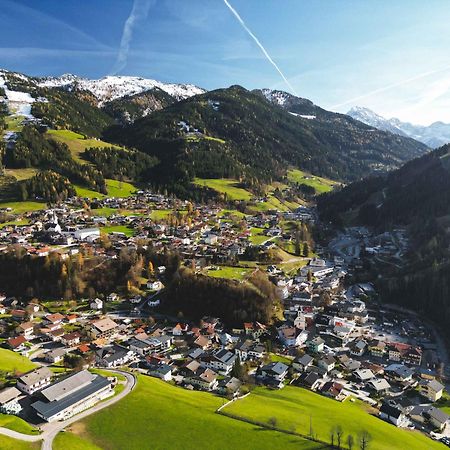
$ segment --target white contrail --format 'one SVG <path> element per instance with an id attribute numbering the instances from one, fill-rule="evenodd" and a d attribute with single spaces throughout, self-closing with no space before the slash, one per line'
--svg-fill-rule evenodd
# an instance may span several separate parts
<path id="1" fill-rule="evenodd" d="M 244 29 L 256 43 L 263 53 L 268 61 L 272 64 L 281 76 L 286 84 L 295 95 L 298 95 L 293 87 L 278 66 L 271 57 L 266 50 L 262 44 L 259 40 L 252 32 L 247 26 L 236 10 L 235 10 L 227 0 L 223 0 L 225 4 L 236 18 Z"/>
<path id="2" fill-rule="evenodd" d="M 377 94 L 383 92 L 387 91 L 396 87 L 402 86 L 411 82 L 427 77 L 446 70 L 450 69 L 450 64 L 442 68 L 430 71 L 425 72 L 414 76 L 400 81 L 377 89 L 372 91 L 353 98 L 344 102 L 329 107 L 329 109 L 336 109 L 342 106 L 359 101 L 360 100 Z"/>
<path id="3" fill-rule="evenodd" d="M 127 63 L 129 50 L 135 24 L 140 19 L 146 19 L 152 0 L 134 0 L 132 9 L 130 14 L 125 22 L 117 58 L 112 73 L 114 75 L 121 71 L 125 67 Z"/>

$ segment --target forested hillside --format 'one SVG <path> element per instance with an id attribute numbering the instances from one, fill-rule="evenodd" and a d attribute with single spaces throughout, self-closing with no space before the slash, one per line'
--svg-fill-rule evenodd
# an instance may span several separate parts
<path id="1" fill-rule="evenodd" d="M 402 264 L 366 267 L 379 273 L 378 286 L 384 301 L 399 303 L 416 309 L 444 325 L 450 320 L 450 227 L 450 146 L 448 145 L 410 162 L 392 173 L 351 184 L 341 190 L 319 197 L 319 210 L 323 219 L 332 221 L 337 225 L 363 224 L 376 227 L 380 232 L 400 226 L 407 228 L 410 239 L 410 248 Z"/>
<path id="2" fill-rule="evenodd" d="M 107 130 L 104 135 L 105 139 L 136 148 L 158 158 L 161 162 L 155 168 L 154 174 L 159 183 L 173 186 L 175 180 L 177 187 L 183 187 L 196 176 L 245 178 L 249 183 L 266 182 L 284 175 L 288 164 L 295 165 L 316 174 L 339 180 L 355 180 L 371 172 L 399 166 L 403 162 L 426 151 L 426 147 L 412 140 L 375 130 L 349 118 L 343 120 L 341 115 L 327 114 L 340 117 L 332 121 L 325 120 L 305 119 L 291 114 L 270 102 L 262 95 L 237 86 L 221 89 L 192 97 L 155 112 L 129 126 L 115 126 Z"/>

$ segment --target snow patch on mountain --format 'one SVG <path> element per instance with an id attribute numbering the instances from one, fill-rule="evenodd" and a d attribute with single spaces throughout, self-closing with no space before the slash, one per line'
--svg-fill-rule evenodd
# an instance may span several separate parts
<path id="1" fill-rule="evenodd" d="M 31 110 L 32 104 L 36 101 L 28 92 L 15 91 L 8 89 L 5 79 L 0 75 L 0 88 L 4 88 L 3 89 L 5 93 L 6 101 L 7 106 L 10 113 L 26 117 L 32 119 Z"/>
<path id="2" fill-rule="evenodd" d="M 346 114 L 370 126 L 399 135 L 410 137 L 427 145 L 432 148 L 436 148 L 441 146 L 450 142 L 450 124 L 446 124 L 442 122 L 435 122 L 428 126 L 419 125 L 415 125 L 407 122 L 403 122 L 396 118 L 387 119 L 367 108 L 361 107 L 354 107 Z"/>
<path id="3" fill-rule="evenodd" d="M 273 90 L 265 88 L 261 90 L 266 99 L 280 106 L 284 106 L 286 102 L 288 99 L 289 94 L 285 93 L 287 92 Z"/>
<path id="4" fill-rule="evenodd" d="M 308 115 L 300 114 L 293 112 L 289 111 L 289 114 L 294 115 L 294 116 L 310 120 L 316 119 L 316 116 L 314 115 Z"/>
<path id="5" fill-rule="evenodd" d="M 194 85 L 190 84 L 177 84 L 165 83 L 150 79 L 140 77 L 126 76 L 108 76 L 95 80 L 81 78 L 71 74 L 66 74 L 59 77 L 52 77 L 42 78 L 38 83 L 39 86 L 46 87 L 63 87 L 69 89 L 76 87 L 91 92 L 99 101 L 100 106 L 105 103 L 123 97 L 142 93 L 155 88 L 159 88 L 178 100 L 207 92 L 205 90 Z"/>

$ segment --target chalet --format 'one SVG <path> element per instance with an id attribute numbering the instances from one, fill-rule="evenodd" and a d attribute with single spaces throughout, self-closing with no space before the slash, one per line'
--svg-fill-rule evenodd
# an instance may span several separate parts
<path id="1" fill-rule="evenodd" d="M 78 345 L 80 343 L 81 335 L 77 332 L 71 332 L 73 333 L 64 334 L 61 338 L 61 342 L 65 345 L 70 346 L 70 347 Z"/>
<path id="2" fill-rule="evenodd" d="M 18 378 L 17 383 L 17 388 L 21 391 L 27 394 L 31 395 L 37 391 L 42 389 L 50 384 L 53 373 L 46 367 L 41 367 L 41 368 L 31 371 L 25 374 Z"/>
<path id="3" fill-rule="evenodd" d="M 307 342 L 307 345 L 310 352 L 315 353 L 319 353 L 323 352 L 324 346 L 324 340 L 320 337 L 318 336 Z"/>
<path id="4" fill-rule="evenodd" d="M 312 366 L 314 359 L 313 357 L 307 354 L 305 354 L 296 358 L 295 358 L 292 364 L 293 368 L 298 371 L 301 372 L 305 371 L 308 367 Z"/>
<path id="5" fill-rule="evenodd" d="M 287 375 L 288 370 L 288 366 L 281 362 L 271 362 L 261 368 L 260 377 L 264 379 L 272 379 L 278 382 L 282 383 Z"/>
<path id="6" fill-rule="evenodd" d="M 0 412 L 4 414 L 18 415 L 22 409 L 19 403 L 19 400 L 22 394 L 16 387 L 10 387 L 4 389 L 0 391 Z"/>
<path id="7" fill-rule="evenodd" d="M 61 327 L 62 323 L 64 319 L 64 315 L 63 315 L 59 313 L 53 313 L 55 314 L 50 314 L 45 316 L 45 319 L 47 328 L 54 329 Z"/>
<path id="8" fill-rule="evenodd" d="M 92 322 L 92 323 L 88 333 L 93 339 L 105 338 L 109 338 L 116 334 L 118 330 L 118 324 L 108 317 L 101 319 Z"/>
<path id="9" fill-rule="evenodd" d="M 199 368 L 195 374 L 191 376 L 186 377 L 184 381 L 186 383 L 203 390 L 210 391 L 216 390 L 218 383 L 218 375 L 214 371 L 209 368 Z"/>
<path id="10" fill-rule="evenodd" d="M 28 342 L 25 336 L 21 335 L 16 337 L 10 338 L 8 339 L 7 344 L 10 349 L 17 352 L 21 352 L 25 350 L 27 348 L 25 344 Z"/>
<path id="11" fill-rule="evenodd" d="M 410 381 L 411 380 L 413 375 L 413 371 L 407 367 L 401 364 L 392 364 L 385 368 L 385 372 L 387 376 L 397 381 L 402 382 Z"/>
<path id="12" fill-rule="evenodd" d="M 101 376 L 93 374 L 86 370 L 72 374 L 60 381 L 54 383 L 39 393 L 41 399 L 31 405 L 36 412 L 38 416 L 48 422 L 61 420 L 65 420 L 91 407 L 97 403 L 113 394 L 111 383 L 108 379 Z"/>
<path id="13" fill-rule="evenodd" d="M 16 329 L 16 330 L 19 334 L 24 336 L 27 340 L 32 339 L 34 336 L 34 324 L 31 322 L 22 322 Z"/>
<path id="14" fill-rule="evenodd" d="M 361 381 L 365 382 L 374 378 L 375 376 L 371 370 L 369 369 L 358 369 L 360 370 L 355 370 L 353 373 L 356 378 Z"/>
<path id="15" fill-rule="evenodd" d="M 323 369 L 326 373 L 334 369 L 336 362 L 335 358 L 330 355 L 327 355 L 319 359 L 317 364 L 319 368 Z"/>
<path id="16" fill-rule="evenodd" d="M 421 424 L 429 424 L 441 432 L 445 429 L 450 422 L 450 416 L 441 410 L 430 405 L 417 405 L 412 408 L 409 414 L 411 419 Z"/>
<path id="17" fill-rule="evenodd" d="M 299 331 L 297 328 L 293 327 L 286 326 L 282 326 L 277 329 L 279 338 L 283 345 L 290 347 L 294 347 L 302 345 L 307 339 L 307 333 L 303 331 Z"/>
<path id="18" fill-rule="evenodd" d="M 404 426 L 407 422 L 407 419 L 401 407 L 392 405 L 388 403 L 383 403 L 380 409 L 379 415 L 382 420 L 385 420 L 393 424 L 398 427 Z"/>
<path id="19" fill-rule="evenodd" d="M 382 341 L 376 340 L 369 343 L 369 350 L 372 356 L 379 357 L 383 357 L 385 353 L 386 349 L 386 343 Z"/>
<path id="20" fill-rule="evenodd" d="M 364 340 L 360 339 L 355 341 L 354 341 L 349 345 L 350 351 L 351 354 L 355 356 L 362 356 L 367 348 L 367 344 Z"/>
<path id="21" fill-rule="evenodd" d="M 78 316 L 75 314 L 71 314 L 66 316 L 67 323 L 71 324 L 76 323 Z"/>
<path id="22" fill-rule="evenodd" d="M 101 310 L 103 307 L 103 302 L 101 299 L 97 298 L 96 298 L 90 302 L 90 308 L 96 310 Z"/>
<path id="23" fill-rule="evenodd" d="M 320 388 L 320 392 L 325 396 L 332 398 L 338 401 L 342 401 L 346 399 L 347 398 L 347 394 L 345 392 L 343 385 L 340 384 L 336 382 L 330 381 L 328 382 L 327 382 Z"/>
<path id="24" fill-rule="evenodd" d="M 210 368 L 222 375 L 228 375 L 231 371 L 236 360 L 236 355 L 225 349 L 221 349 L 210 356 L 203 357 L 201 360 L 203 366 Z"/>
<path id="25" fill-rule="evenodd" d="M 58 347 L 47 352 L 44 359 L 48 362 L 54 364 L 59 362 L 63 360 L 64 356 L 68 353 L 68 349 L 64 347 Z"/>
<path id="26" fill-rule="evenodd" d="M 300 376 L 298 381 L 300 385 L 302 385 L 314 391 L 315 390 L 320 386 L 322 382 L 322 377 L 316 372 L 313 371 L 309 372 L 305 372 Z"/>
<path id="27" fill-rule="evenodd" d="M 430 380 L 428 381 L 426 380 L 419 383 L 419 389 L 422 396 L 423 396 L 432 402 L 439 400 L 442 396 L 445 388 L 441 383 L 436 380 Z"/>
<path id="28" fill-rule="evenodd" d="M 203 335 L 199 335 L 195 340 L 193 343 L 195 346 L 205 350 L 209 347 L 210 343 L 210 339 Z"/>
<path id="29" fill-rule="evenodd" d="M 149 339 L 140 339 L 133 337 L 128 342 L 128 343 L 130 350 L 137 354 L 141 356 L 145 356 L 153 352 L 155 348 L 155 347 L 154 343 Z"/>
<path id="30" fill-rule="evenodd" d="M 217 392 L 221 395 L 231 395 L 234 397 L 238 396 L 242 385 L 242 382 L 238 379 L 234 377 L 226 377 L 218 382 Z"/>
<path id="31" fill-rule="evenodd" d="M 162 363 L 164 364 L 157 364 L 150 367 L 148 371 L 149 375 L 162 379 L 164 381 L 171 381 L 172 379 L 172 372 L 173 368 L 170 365 Z"/>
<path id="32" fill-rule="evenodd" d="M 103 367 L 116 367 L 124 365 L 131 361 L 135 355 L 134 352 L 120 345 L 114 344 L 112 346 L 104 347 L 100 349 L 95 352 L 95 356 L 96 364 Z"/>
<path id="33" fill-rule="evenodd" d="M 387 392 L 390 388 L 391 387 L 389 383 L 383 378 L 372 378 L 367 383 L 368 387 L 378 394 L 383 394 Z"/>

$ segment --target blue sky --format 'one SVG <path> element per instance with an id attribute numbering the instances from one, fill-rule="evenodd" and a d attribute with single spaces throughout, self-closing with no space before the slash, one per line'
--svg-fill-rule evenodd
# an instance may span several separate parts
<path id="1" fill-rule="evenodd" d="M 385 116 L 426 124 L 439 120 L 450 122 L 450 9 L 447 0 L 354 0 L 229 0 L 247 26 L 259 40 L 298 95 L 305 97 L 326 108 L 344 112 L 354 105 L 366 106 Z M 0 67 L 36 75 L 57 75 L 68 73 L 94 78 L 114 73 L 147 77 L 170 82 L 190 82 L 209 89 L 239 84 L 249 88 L 264 87 L 291 90 L 282 77 L 222 0 L 60 0 L 2 0 L 0 11 L 2 30 L 0 44 Z"/>

